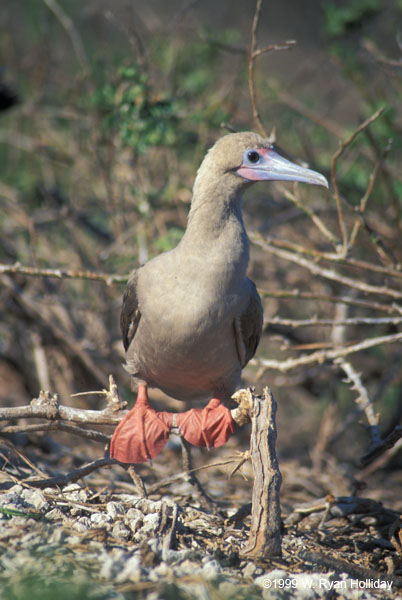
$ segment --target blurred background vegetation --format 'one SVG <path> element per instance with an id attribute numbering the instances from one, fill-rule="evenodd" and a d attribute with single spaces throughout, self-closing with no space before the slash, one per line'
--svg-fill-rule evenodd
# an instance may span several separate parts
<path id="1" fill-rule="evenodd" d="M 87 0 L 3 0 L 0 7 L 0 96 L 0 262 L 42 268 L 62 268 L 124 275 L 156 254 L 175 246 L 184 231 L 194 176 L 207 148 L 230 128 L 242 130 L 254 129 L 248 81 L 250 34 L 255 1 L 191 1 Z M 301 460 L 322 470 L 337 461 L 354 476 L 360 457 L 370 445 L 364 417 L 353 402 L 360 393 L 343 381 L 345 375 L 333 359 L 285 372 L 264 368 L 258 358 L 284 359 L 315 350 L 342 346 L 400 331 L 400 321 L 362 325 L 294 327 L 283 320 L 401 317 L 402 75 L 402 2 L 398 0 L 287 0 L 263 4 L 258 31 L 259 47 L 297 40 L 290 50 L 262 54 L 255 63 L 255 85 L 261 120 L 269 133 L 275 127 L 277 143 L 295 160 L 303 160 L 330 178 L 331 160 L 342 141 L 381 106 L 384 113 L 350 145 L 335 166 L 348 234 L 360 223 L 349 257 L 380 267 L 377 271 L 322 257 L 335 249 L 299 203 L 317 215 L 337 240 L 341 239 L 335 199 L 321 189 L 277 184 L 256 186 L 247 194 L 244 209 L 248 230 L 308 249 L 287 248 L 356 281 L 396 291 L 396 295 L 369 294 L 335 280 L 316 276 L 297 263 L 253 246 L 250 274 L 265 295 L 266 328 L 257 358 L 244 372 L 245 382 L 259 387 L 270 384 L 279 403 L 279 447 L 283 460 Z M 0 277 L 0 404 L 27 404 L 43 388 L 59 393 L 64 403 L 97 407 L 95 396 L 71 400 L 70 394 L 107 387 L 107 374 L 113 373 L 124 397 L 130 401 L 129 380 L 121 366 L 124 356 L 117 323 L 124 284 L 7 274 Z M 388 435 L 402 420 L 401 342 L 377 346 L 355 354 L 350 359 L 380 417 L 381 434 Z M 396 451 L 375 475 L 401 483 L 402 455 Z M 361 220 L 356 215 L 366 194 L 367 206 Z M 330 300 L 348 297 L 351 304 Z"/>

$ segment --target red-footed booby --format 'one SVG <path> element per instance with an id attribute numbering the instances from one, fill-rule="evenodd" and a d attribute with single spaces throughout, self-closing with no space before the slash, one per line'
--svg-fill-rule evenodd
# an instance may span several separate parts
<path id="1" fill-rule="evenodd" d="M 186 232 L 177 247 L 156 257 L 132 273 L 125 291 L 120 321 L 127 362 L 126 367 L 138 389 L 137 402 L 117 426 L 111 441 L 110 455 L 121 463 L 139 463 L 152 459 L 165 447 L 172 426 L 178 427 L 184 439 L 196 446 L 217 447 L 225 443 L 235 429 L 231 414 L 225 403 L 240 385 L 241 371 L 255 354 L 261 336 L 263 317 L 262 304 L 254 284 L 246 275 L 249 259 L 249 244 L 242 216 L 242 194 L 253 182 L 277 180 L 304 182 L 329 187 L 324 175 L 295 164 L 280 156 L 269 141 L 253 132 L 228 134 L 218 140 L 205 156 L 196 176 Z M 210 402 L 202 409 L 193 409 L 177 414 L 155 411 L 148 402 L 148 387 L 156 387 L 175 399 L 191 402 L 202 398 Z"/>

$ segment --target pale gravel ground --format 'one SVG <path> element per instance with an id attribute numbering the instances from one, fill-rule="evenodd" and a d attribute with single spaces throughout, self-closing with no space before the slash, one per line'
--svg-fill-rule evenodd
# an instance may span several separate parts
<path id="1" fill-rule="evenodd" d="M 357 580 L 345 573 L 291 572 L 279 566 L 266 567 L 238 558 L 238 552 L 248 537 L 245 529 L 236 529 L 219 516 L 209 514 L 195 506 L 178 507 L 168 496 L 158 501 L 145 500 L 129 494 L 113 494 L 113 499 L 103 502 L 101 496 L 91 502 L 91 490 L 74 483 L 59 491 L 49 488 L 42 491 L 22 487 L 17 484 L 0 494 L 0 564 L 1 600 L 24 599 L 33 589 L 46 590 L 60 600 L 67 588 L 70 599 L 92 598 L 123 600 L 128 598 L 204 600 L 290 598 L 312 600 L 320 598 L 349 598 L 357 600 L 399 597 L 395 586 L 392 592 L 370 589 L 366 583 L 361 589 Z M 305 544 L 304 538 L 286 534 L 283 541 L 284 549 L 289 553 Z M 24 515 L 6 515 L 7 510 L 21 511 Z M 172 526 L 175 510 L 178 514 L 173 532 Z"/>

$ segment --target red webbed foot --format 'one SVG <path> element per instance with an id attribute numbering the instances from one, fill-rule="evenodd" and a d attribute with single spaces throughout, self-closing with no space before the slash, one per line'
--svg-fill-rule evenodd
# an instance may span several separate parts
<path id="1" fill-rule="evenodd" d="M 190 443 L 196 446 L 203 447 L 218 447 L 225 444 L 234 430 L 234 423 L 229 409 L 222 404 L 219 399 L 213 398 L 204 409 L 193 409 L 176 415 L 176 423 L 183 437 Z"/>
<path id="2" fill-rule="evenodd" d="M 116 428 L 113 434 L 110 447 L 110 456 L 120 462 L 133 464 L 137 463 L 146 462 L 152 459 L 160 453 L 167 443 L 172 425 L 172 414 L 165 412 L 158 412 L 151 407 L 148 400 L 147 389 L 146 385 L 140 385 L 138 389 L 138 393 L 136 402 L 134 406 L 125 416 Z"/>

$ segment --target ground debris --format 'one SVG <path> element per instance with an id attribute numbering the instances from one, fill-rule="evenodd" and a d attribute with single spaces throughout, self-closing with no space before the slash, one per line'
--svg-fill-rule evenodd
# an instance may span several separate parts
<path id="1" fill-rule="evenodd" d="M 312 498 L 310 491 L 320 487 L 312 472 L 309 488 L 301 502 L 292 500 L 289 485 L 283 492 L 285 508 L 281 558 L 261 561 L 242 556 L 249 537 L 251 520 L 249 514 L 252 483 L 238 474 L 228 479 L 231 468 L 230 461 L 213 459 L 214 467 L 201 471 L 217 504 L 214 510 L 205 508 L 195 490 L 174 475 L 180 470 L 179 457 L 166 452 L 153 467 L 145 465 L 139 469 L 149 488 L 162 477 L 170 477 L 170 483 L 146 499 L 139 495 L 128 473 L 117 465 L 107 464 L 71 484 L 41 488 L 30 487 L 29 480 L 39 475 L 49 479 L 94 459 L 93 455 L 84 457 L 87 449 L 77 446 L 69 456 L 60 448 L 59 462 L 34 446 L 16 454 L 8 446 L 0 483 L 0 583 L 10 593 L 23 597 L 34 575 L 56 594 L 66 585 L 71 598 L 92 597 L 122 599 L 134 596 L 143 598 L 176 597 L 193 599 L 238 598 L 322 598 L 333 589 L 341 597 L 368 599 L 380 597 L 397 598 L 402 586 L 402 570 L 400 553 L 401 527 L 399 513 L 370 498 L 328 495 Z M 200 452 L 196 461 L 205 466 L 205 455 Z"/>

